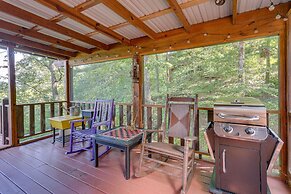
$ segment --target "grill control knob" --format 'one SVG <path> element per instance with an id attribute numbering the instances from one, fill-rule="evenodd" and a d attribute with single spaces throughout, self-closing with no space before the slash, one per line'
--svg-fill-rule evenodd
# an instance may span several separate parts
<path id="1" fill-rule="evenodd" d="M 234 130 L 233 129 L 231 126 L 224 126 L 223 128 L 225 132 L 230 133 Z"/>
<path id="2" fill-rule="evenodd" d="M 254 128 L 249 127 L 245 129 L 246 134 L 251 135 L 253 135 L 255 132 Z"/>

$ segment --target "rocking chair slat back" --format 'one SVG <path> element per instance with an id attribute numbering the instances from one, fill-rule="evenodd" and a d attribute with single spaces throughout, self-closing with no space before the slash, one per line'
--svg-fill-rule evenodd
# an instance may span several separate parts
<path id="1" fill-rule="evenodd" d="M 114 101 L 112 100 L 97 100 L 95 103 L 94 109 L 93 122 L 97 123 L 104 122 L 108 122 L 108 125 L 110 125 L 106 127 L 110 128 L 111 127 L 112 117 L 114 106 L 113 108 Z"/>

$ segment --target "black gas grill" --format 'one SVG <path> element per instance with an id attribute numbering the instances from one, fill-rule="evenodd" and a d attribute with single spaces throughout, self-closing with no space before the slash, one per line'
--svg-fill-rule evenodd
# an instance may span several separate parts
<path id="1" fill-rule="evenodd" d="M 214 122 L 210 124 L 205 133 L 209 149 L 211 154 L 215 159 L 214 184 L 215 188 L 210 189 L 212 193 L 224 193 L 251 194 L 267 194 L 267 170 L 272 168 L 278 156 L 283 143 L 281 140 L 271 129 L 267 128 L 266 117 L 266 108 L 258 100 L 250 98 L 238 100 L 238 99 L 227 102 L 216 103 L 214 107 Z"/>

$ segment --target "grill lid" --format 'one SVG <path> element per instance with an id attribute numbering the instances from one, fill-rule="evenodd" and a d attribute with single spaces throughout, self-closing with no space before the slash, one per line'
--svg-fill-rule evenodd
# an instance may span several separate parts
<path id="1" fill-rule="evenodd" d="M 233 98 L 234 97 L 230 98 L 222 98 L 218 100 L 214 103 L 214 106 L 240 106 L 257 107 L 264 107 L 264 104 L 258 99 L 251 97 Z"/>

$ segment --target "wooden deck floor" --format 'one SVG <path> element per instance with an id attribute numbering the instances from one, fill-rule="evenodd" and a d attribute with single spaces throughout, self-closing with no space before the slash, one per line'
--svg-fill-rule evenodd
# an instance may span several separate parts
<path id="1" fill-rule="evenodd" d="M 100 168 L 94 168 L 91 161 L 89 160 L 91 156 L 89 152 L 68 156 L 65 155 L 65 149 L 61 148 L 60 143 L 52 145 L 49 139 L 18 147 L 11 148 L 0 151 L 0 194 L 7 194 L 20 193 L 43 194 L 49 193 L 70 194 L 76 193 L 85 194 L 97 194 L 101 193 L 120 194 L 171 194 L 178 193 L 181 186 L 179 179 L 172 178 L 160 173 L 156 172 L 142 178 L 135 178 L 133 174 L 137 164 L 138 156 L 137 149 L 132 151 L 132 162 L 131 179 L 126 181 L 123 176 L 123 153 L 117 150 L 113 150 L 107 155 L 100 159 Z M 212 165 L 204 162 L 199 162 L 197 166 L 197 170 L 189 190 L 188 194 L 199 194 L 208 193 L 209 176 L 212 169 Z M 269 177 L 268 181 L 271 188 L 272 194 L 283 194 L 291 193 L 289 188 L 282 182 L 276 178 Z"/>

